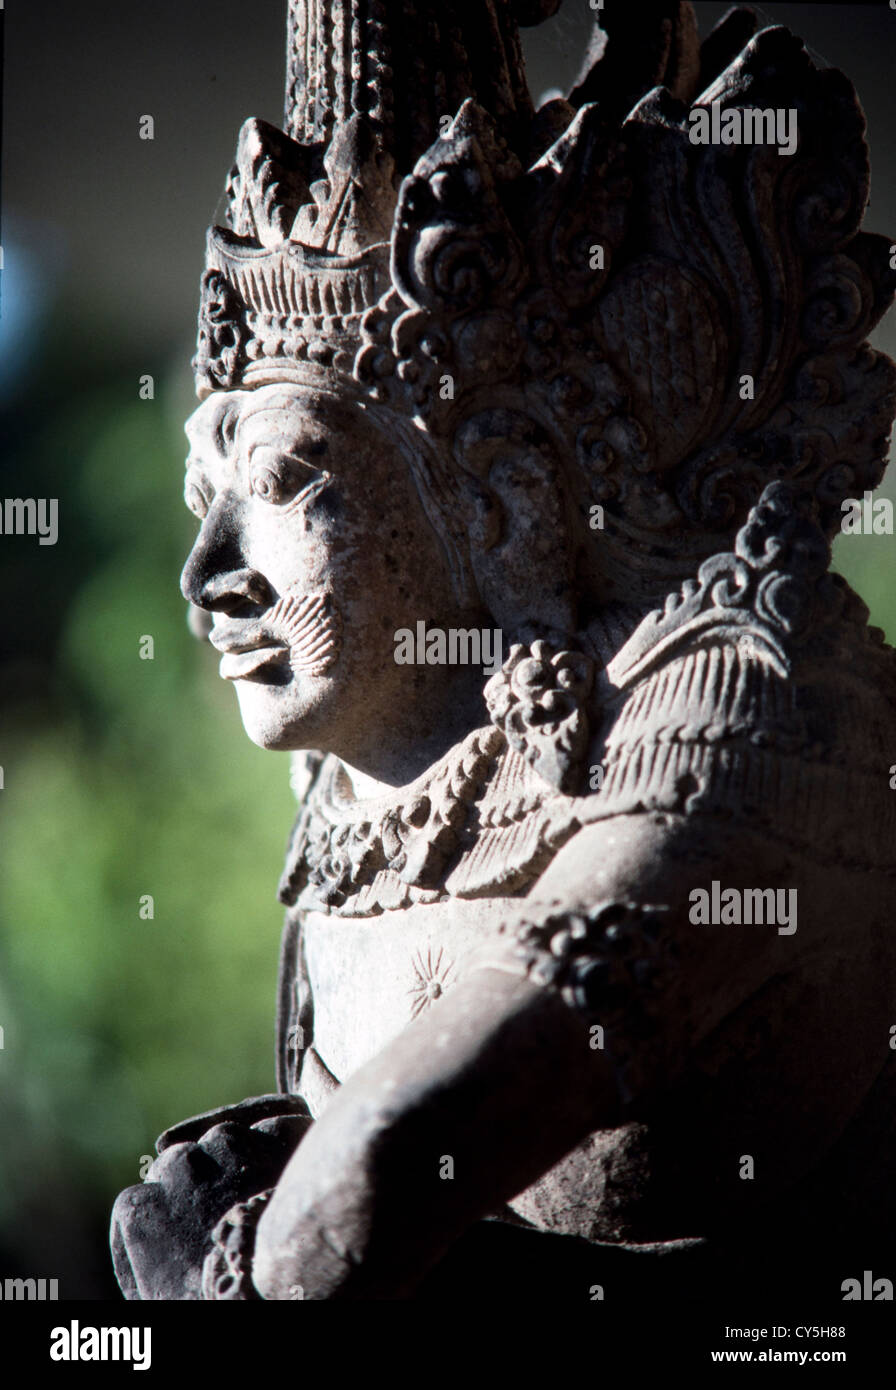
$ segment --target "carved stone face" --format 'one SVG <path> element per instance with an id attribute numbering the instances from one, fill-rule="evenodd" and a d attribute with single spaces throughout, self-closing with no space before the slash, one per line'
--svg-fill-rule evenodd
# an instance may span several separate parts
<path id="1" fill-rule="evenodd" d="M 423 509 L 406 459 L 361 406 L 308 386 L 279 384 L 213 394 L 194 413 L 185 426 L 190 445 L 184 498 L 203 523 L 182 575 L 183 595 L 215 616 L 209 640 L 221 654 L 221 676 L 235 682 L 244 726 L 254 742 L 268 749 L 314 748 L 334 752 L 365 773 L 399 782 L 417 774 L 412 744 L 424 760 L 457 731 L 457 722 L 482 684 L 481 671 L 396 665 L 394 633 L 421 620 L 444 627 L 464 626 L 472 615 L 458 608 L 446 558 Z"/>

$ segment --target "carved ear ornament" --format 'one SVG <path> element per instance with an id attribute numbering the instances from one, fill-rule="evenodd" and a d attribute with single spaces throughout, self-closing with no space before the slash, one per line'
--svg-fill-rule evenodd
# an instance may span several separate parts
<path id="1" fill-rule="evenodd" d="M 551 787 L 572 795 L 581 789 L 581 764 L 588 745 L 590 726 L 588 703 L 594 680 L 594 661 L 582 651 L 554 648 L 546 640 L 538 639 L 529 646 L 515 642 L 500 672 L 490 679 L 484 691 L 491 720 L 504 734 L 508 743 Z"/>

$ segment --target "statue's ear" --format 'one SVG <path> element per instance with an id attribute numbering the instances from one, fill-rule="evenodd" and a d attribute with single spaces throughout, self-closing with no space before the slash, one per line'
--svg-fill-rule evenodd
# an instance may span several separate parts
<path id="1" fill-rule="evenodd" d="M 470 563 L 481 600 L 503 629 L 511 632 L 529 624 L 569 633 L 576 627 L 569 543 L 566 526 L 562 476 L 553 448 L 535 422 L 513 411 L 486 411 L 468 420 L 456 436 L 455 449 L 462 471 L 470 551 Z"/>

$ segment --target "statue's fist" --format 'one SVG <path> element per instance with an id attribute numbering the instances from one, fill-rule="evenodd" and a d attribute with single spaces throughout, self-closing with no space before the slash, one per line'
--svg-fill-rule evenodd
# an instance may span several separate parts
<path id="1" fill-rule="evenodd" d="M 211 1248 L 211 1232 L 230 1207 L 276 1184 L 292 1152 L 312 1122 L 303 1101 L 296 1097 L 259 1097 L 187 1121 L 162 1135 L 157 1143 L 159 1155 L 148 1170 L 144 1184 L 128 1188 L 118 1196 L 112 1213 L 111 1242 L 116 1276 L 127 1299 L 200 1300 L 203 1263 Z"/>

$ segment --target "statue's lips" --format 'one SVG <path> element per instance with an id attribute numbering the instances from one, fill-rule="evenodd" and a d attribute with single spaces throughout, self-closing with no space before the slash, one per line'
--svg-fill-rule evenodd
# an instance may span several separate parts
<path id="1" fill-rule="evenodd" d="M 288 653 L 288 647 L 270 633 L 251 624 L 244 623 L 236 624 L 226 623 L 213 629 L 209 638 L 213 646 L 223 654 L 218 668 L 222 678 L 232 680 L 248 678 L 267 667 L 282 662 Z"/>
<path id="2" fill-rule="evenodd" d="M 219 664 L 219 673 L 222 678 L 232 680 L 248 678 L 269 666 L 282 662 L 288 650 L 281 645 L 255 649 L 242 653 L 224 654 Z"/>

